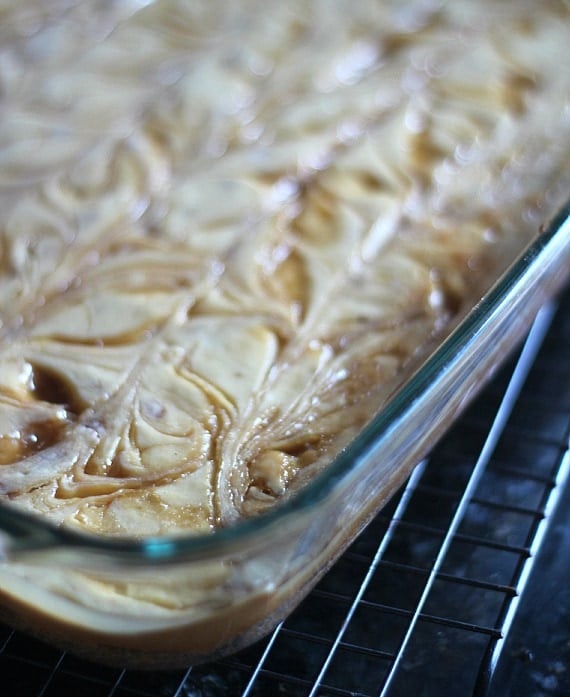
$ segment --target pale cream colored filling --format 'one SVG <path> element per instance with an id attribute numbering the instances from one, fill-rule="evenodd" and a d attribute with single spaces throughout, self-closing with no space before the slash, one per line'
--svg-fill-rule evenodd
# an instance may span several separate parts
<path id="1" fill-rule="evenodd" d="M 395 389 L 400 372 L 505 265 L 556 208 L 569 188 L 570 74 L 563 61 L 570 37 L 567 4 L 558 2 L 331 2 L 132 2 L 107 3 L 104 13 L 87 4 L 43 2 L 6 3 L 0 7 L 2 126 L 0 132 L 0 466 L 0 493 L 9 500 L 59 522 L 107 535 L 149 535 L 208 531 L 265 510 L 323 467 Z"/>

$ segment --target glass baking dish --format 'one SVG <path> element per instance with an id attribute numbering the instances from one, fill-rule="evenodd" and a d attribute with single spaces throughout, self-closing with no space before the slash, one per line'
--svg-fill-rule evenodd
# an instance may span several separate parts
<path id="1" fill-rule="evenodd" d="M 0 608 L 4 620 L 71 651 L 105 663 L 142 668 L 166 668 L 204 661 L 238 650 L 266 634 L 293 609 L 396 490 L 517 343 L 541 305 L 561 288 L 570 272 L 570 204 L 566 205 L 459 323 L 334 461 L 288 500 L 260 516 L 204 536 L 148 538 L 138 541 L 97 537 L 53 525 L 5 504 L 0 504 Z M 106 589 L 97 608 L 81 603 L 82 588 L 96 586 Z"/>

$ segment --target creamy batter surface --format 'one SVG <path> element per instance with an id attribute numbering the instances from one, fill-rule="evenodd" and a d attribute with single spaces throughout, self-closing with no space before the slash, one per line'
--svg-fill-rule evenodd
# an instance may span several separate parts
<path id="1" fill-rule="evenodd" d="M 211 531 L 265 510 L 324 467 L 386 400 L 406 366 L 432 342 L 553 213 L 570 190 L 570 122 L 569 5 L 564 1 L 313 0 L 220 2 L 40 0 L 0 4 L 0 496 L 49 519 L 105 535 L 137 536 Z"/>

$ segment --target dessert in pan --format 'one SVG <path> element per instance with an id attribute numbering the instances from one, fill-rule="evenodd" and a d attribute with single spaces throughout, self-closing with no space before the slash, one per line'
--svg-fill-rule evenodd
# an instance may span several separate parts
<path id="1" fill-rule="evenodd" d="M 316 2 L 262 3 L 251 0 L 228 5 L 220 2 L 25 2 L 1 7 L 0 254 L 0 492 L 4 502 L 60 528 L 115 542 L 123 540 L 213 538 L 261 519 L 317 477 L 353 439 L 561 206 L 570 185 L 570 71 L 561 61 L 570 35 L 568 6 L 559 2 Z M 359 514 L 308 563 L 306 532 L 321 538 L 327 520 L 297 515 L 285 543 L 267 535 L 241 549 L 227 547 L 196 562 L 124 568 L 72 563 L 64 567 L 48 558 L 12 560 L 0 567 L 1 600 L 10 621 L 105 660 L 151 665 L 183 663 L 235 648 L 265 632 L 318 576 L 364 520 Z M 403 474 L 386 478 L 387 497 Z"/>

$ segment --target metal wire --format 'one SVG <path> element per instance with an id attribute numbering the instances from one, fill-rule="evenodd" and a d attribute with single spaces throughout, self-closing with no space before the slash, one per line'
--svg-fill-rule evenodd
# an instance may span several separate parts
<path id="1" fill-rule="evenodd" d="M 363 581 L 353 601 L 342 625 L 333 643 L 311 690 L 308 697 L 315 697 L 329 666 L 355 612 L 375 572 L 380 561 L 393 537 L 393 533 L 397 525 L 397 521 L 404 512 L 408 505 L 412 494 L 424 471 L 426 464 L 425 460 L 414 471 L 395 510 L 394 518 L 391 522 L 385 535 L 380 543 Z"/>
<path id="2" fill-rule="evenodd" d="M 536 556 L 544 539 L 547 529 L 547 521 L 559 501 L 561 492 L 570 480 L 570 449 L 565 452 L 554 487 L 550 491 L 544 507 L 544 512 L 538 528 L 535 533 L 529 551 L 529 555 L 520 570 L 516 589 L 510 602 L 503 607 L 501 625 L 502 630 L 495 643 L 490 646 L 488 654 L 482 664 L 480 674 L 474 690 L 474 695 L 486 695 L 490 679 L 498 662 L 504 643 L 513 623 L 519 603 L 528 582 L 532 568 L 532 561 Z"/>
<path id="3" fill-rule="evenodd" d="M 383 697 L 389 693 L 395 677 L 434 582 L 472 499 L 510 415 L 551 321 L 553 313 L 552 306 L 542 313 L 535 322 L 526 341 L 521 354 L 482 449 L 450 524 L 444 536 L 438 553 L 405 635 L 380 694 Z"/>

